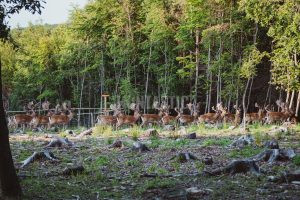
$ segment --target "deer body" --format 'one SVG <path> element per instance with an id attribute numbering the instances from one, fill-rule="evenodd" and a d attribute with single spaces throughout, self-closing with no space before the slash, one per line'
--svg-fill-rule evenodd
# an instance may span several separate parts
<path id="1" fill-rule="evenodd" d="M 52 125 L 63 125 L 63 128 L 70 122 L 74 115 L 75 114 L 71 112 L 67 115 L 63 114 L 64 115 L 53 115 L 47 118 L 49 118 L 48 128 L 51 128 Z"/>
<path id="2" fill-rule="evenodd" d="M 117 123 L 116 127 L 118 128 L 123 125 L 125 124 L 129 125 L 133 125 L 132 126 L 136 124 L 137 120 L 139 119 L 141 115 L 137 112 L 135 112 L 134 115 L 124 115 L 122 114 L 117 117 Z"/>
<path id="3" fill-rule="evenodd" d="M 13 115 L 12 121 L 12 125 L 13 123 L 16 127 L 17 129 L 20 124 L 23 128 L 24 130 L 25 128 L 25 126 L 30 124 L 33 118 L 33 116 L 26 114 L 18 114 L 14 116 Z"/>
<path id="4" fill-rule="evenodd" d="M 101 125 L 109 125 L 113 126 L 116 125 L 117 121 L 117 117 L 115 116 L 108 115 L 108 116 L 103 115 L 99 115 L 97 118 L 97 123 Z"/>

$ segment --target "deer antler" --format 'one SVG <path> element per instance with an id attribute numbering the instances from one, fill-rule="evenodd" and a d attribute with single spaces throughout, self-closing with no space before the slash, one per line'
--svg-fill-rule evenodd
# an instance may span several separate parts
<path id="1" fill-rule="evenodd" d="M 156 110 L 160 110 L 159 103 L 160 102 L 157 101 L 153 102 L 153 108 L 158 109 Z"/>
<path id="2" fill-rule="evenodd" d="M 27 108 L 30 110 L 33 110 L 34 108 L 34 102 L 32 101 L 27 104 Z"/>
<path id="3" fill-rule="evenodd" d="M 68 110 L 67 104 L 68 103 L 64 102 L 62 104 L 62 109 L 64 110 Z"/>
<path id="4" fill-rule="evenodd" d="M 136 109 L 136 104 L 135 103 L 131 103 L 129 107 L 129 109 L 134 110 Z"/>
<path id="5" fill-rule="evenodd" d="M 42 103 L 42 109 L 45 110 L 49 110 L 50 103 L 48 102 L 50 101 L 46 101 Z"/>

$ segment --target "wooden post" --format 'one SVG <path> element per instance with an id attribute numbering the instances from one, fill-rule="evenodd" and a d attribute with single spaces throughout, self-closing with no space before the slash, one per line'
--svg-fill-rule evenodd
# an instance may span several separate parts
<path id="1" fill-rule="evenodd" d="M 104 99 L 104 112 L 106 116 L 107 114 L 107 98 L 110 96 L 107 94 L 103 94 L 102 96 Z"/>

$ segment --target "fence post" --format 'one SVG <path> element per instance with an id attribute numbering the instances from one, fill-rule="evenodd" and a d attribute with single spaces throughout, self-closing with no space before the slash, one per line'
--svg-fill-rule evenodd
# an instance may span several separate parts
<path id="1" fill-rule="evenodd" d="M 91 127 L 94 127 L 94 118 L 93 113 L 90 113 L 91 117 Z"/>

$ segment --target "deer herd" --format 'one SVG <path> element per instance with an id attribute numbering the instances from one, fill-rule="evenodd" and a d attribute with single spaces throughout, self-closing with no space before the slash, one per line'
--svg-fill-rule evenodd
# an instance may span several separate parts
<path id="1" fill-rule="evenodd" d="M 24 130 L 27 125 L 31 128 L 37 128 L 39 127 L 50 128 L 55 125 L 61 125 L 64 127 L 69 124 L 70 120 L 72 119 L 74 115 L 73 111 L 70 106 L 66 103 L 62 103 L 62 105 L 58 104 L 56 105 L 55 109 L 50 109 L 50 104 L 47 100 L 41 104 L 42 110 L 45 114 L 43 115 L 37 114 L 35 110 L 40 106 L 40 103 L 34 104 L 33 100 L 32 102 L 29 102 L 27 106 L 24 106 L 24 110 L 26 111 L 26 114 L 17 114 L 8 118 L 8 127 L 13 128 L 18 128 L 20 125 Z"/>
<path id="2" fill-rule="evenodd" d="M 113 104 L 109 107 L 113 110 L 113 115 L 98 115 L 97 120 L 97 124 L 104 125 L 109 125 L 114 127 L 117 129 L 124 125 L 133 125 L 138 124 L 140 120 L 142 127 L 150 125 L 148 124 L 165 125 L 176 124 L 178 123 L 184 125 L 205 123 L 214 124 L 225 123 L 237 126 L 242 122 L 241 112 L 241 108 L 237 106 L 234 106 L 234 113 L 230 113 L 227 108 L 220 103 L 212 107 L 213 112 L 211 112 L 199 115 L 200 103 L 194 104 L 190 103 L 185 106 L 189 109 L 189 114 L 184 114 L 184 109 L 182 108 L 178 109 L 177 107 L 173 109 L 177 114 L 176 116 L 170 115 L 170 106 L 166 102 L 160 103 L 155 101 L 152 106 L 157 110 L 157 114 L 142 114 L 140 111 L 140 104 L 132 103 L 128 108 L 133 111 L 133 115 L 128 115 L 123 112 L 120 104 Z M 50 109 L 50 103 L 46 100 L 45 102 L 36 104 L 32 102 L 28 103 L 29 104 L 23 108 L 26 110 L 26 114 L 17 114 L 8 118 L 8 126 L 11 128 L 17 128 L 20 126 L 24 128 L 27 126 L 31 128 L 35 128 L 42 127 L 47 129 L 53 126 L 62 125 L 64 129 L 70 122 L 74 115 L 73 108 L 72 110 L 70 104 L 64 103 L 56 105 L 55 109 Z M 255 107 L 258 108 L 258 112 L 250 113 L 245 113 L 245 123 L 249 124 L 252 123 L 264 123 L 268 124 L 277 123 L 283 123 L 287 121 L 296 122 L 293 111 L 283 102 L 277 99 L 276 103 L 281 110 L 277 112 L 271 110 L 269 106 L 263 107 L 255 103 Z M 44 115 L 38 114 L 34 111 L 39 107 L 43 108 L 38 112 L 42 111 Z"/>
<path id="3" fill-rule="evenodd" d="M 117 129 L 123 125 L 134 125 L 138 123 L 139 119 L 141 119 L 141 126 L 143 127 L 150 124 L 157 124 L 168 125 L 172 124 L 177 123 L 185 125 L 189 124 L 210 123 L 208 124 L 228 123 L 237 126 L 242 122 L 241 112 L 241 108 L 237 106 L 234 106 L 234 113 L 229 113 L 227 107 L 222 106 L 222 103 L 218 103 L 215 107 L 211 107 L 214 112 L 210 112 L 205 114 L 199 115 L 200 103 L 194 104 L 190 103 L 186 105 L 189 111 L 189 114 L 184 114 L 184 110 L 182 107 L 181 109 L 175 108 L 174 110 L 177 114 L 177 116 L 170 115 L 170 106 L 164 101 L 160 106 L 158 102 L 154 102 L 153 106 L 158 112 L 158 114 L 141 114 L 138 104 L 133 103 L 128 107 L 135 113 L 132 115 L 125 115 L 122 111 L 120 104 L 113 104 L 109 107 L 114 111 L 113 115 L 98 115 L 97 120 L 98 124 L 115 126 Z M 295 122 L 296 118 L 293 116 L 294 114 L 288 107 L 285 103 L 278 100 L 276 103 L 281 109 L 281 111 L 275 112 L 270 110 L 269 106 L 262 107 L 255 103 L 255 107 L 258 108 L 258 112 L 245 114 L 245 123 L 249 124 L 252 123 L 264 123 L 268 124 L 275 123 L 283 123 L 287 121 L 291 121 Z"/>

